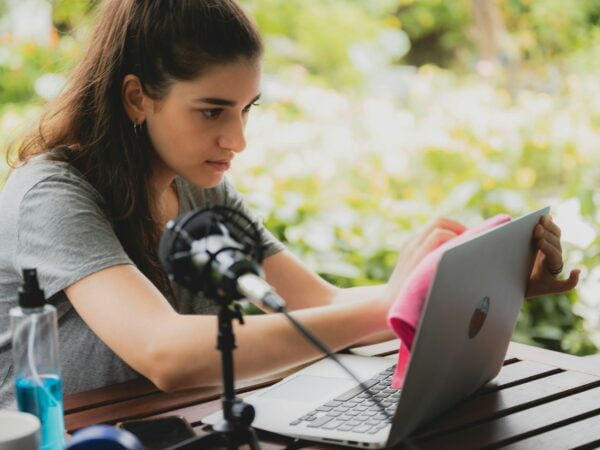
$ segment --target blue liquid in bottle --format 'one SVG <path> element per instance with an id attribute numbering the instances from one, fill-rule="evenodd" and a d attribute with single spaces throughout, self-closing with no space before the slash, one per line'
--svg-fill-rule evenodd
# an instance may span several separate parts
<path id="1" fill-rule="evenodd" d="M 41 450 L 63 450 L 65 446 L 65 438 L 61 378 L 55 375 L 41 375 L 42 386 L 33 378 L 17 378 L 16 383 L 17 401 L 19 410 L 31 413 L 35 415 L 40 419 L 41 425 Z"/>

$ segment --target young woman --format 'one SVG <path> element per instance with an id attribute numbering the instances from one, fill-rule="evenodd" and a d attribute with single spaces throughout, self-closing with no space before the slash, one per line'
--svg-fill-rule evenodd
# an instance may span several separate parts
<path id="1" fill-rule="evenodd" d="M 220 383 L 220 354 L 215 348 L 216 327 L 215 308 L 209 299 L 195 298 L 170 283 L 157 258 L 157 247 L 165 223 L 184 212 L 210 203 L 223 204 L 247 213 L 243 199 L 224 178 L 234 159 L 246 147 L 244 128 L 250 112 L 260 95 L 261 40 L 253 24 L 233 0 L 105 0 L 88 51 L 71 78 L 66 89 L 41 120 L 40 127 L 20 148 L 18 167 L 11 174 L 0 196 L 0 234 L 3 238 L 0 255 L 0 330 L 8 330 L 8 309 L 14 306 L 23 268 L 38 268 L 41 286 L 59 309 L 61 359 L 64 391 L 70 393 L 129 380 L 142 374 L 164 391 Z M 339 289 L 321 279 L 290 253 L 257 221 L 266 250 L 264 267 L 267 279 L 286 300 L 290 309 L 334 351 L 385 332 L 387 310 L 408 274 L 427 252 L 463 231 L 463 225 L 448 219 L 438 219 L 403 249 L 389 282 L 382 286 Z M 306 362 L 320 355 L 278 313 L 248 317 L 244 326 L 237 326 L 236 375 L 241 378 L 256 377 Z M 573 289 L 579 277 L 575 270 L 567 280 L 558 280 L 556 273 L 562 266 L 560 230 L 546 217 L 534 231 L 540 253 L 530 280 L 528 296 Z M 6 338 L 0 349 L 0 407 L 13 400 L 10 347 Z"/>

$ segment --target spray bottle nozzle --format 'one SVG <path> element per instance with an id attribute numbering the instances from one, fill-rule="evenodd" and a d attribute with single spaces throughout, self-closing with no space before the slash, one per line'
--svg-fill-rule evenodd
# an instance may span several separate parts
<path id="1" fill-rule="evenodd" d="M 37 269 L 23 269 L 23 277 L 24 281 L 23 286 L 23 290 L 27 292 L 33 292 L 39 290 L 39 285 L 37 277 Z"/>
<path id="2" fill-rule="evenodd" d="M 24 308 L 37 308 L 42 307 L 46 304 L 44 293 L 39 286 L 36 269 L 23 269 L 22 273 L 24 282 L 19 290 L 19 305 Z"/>

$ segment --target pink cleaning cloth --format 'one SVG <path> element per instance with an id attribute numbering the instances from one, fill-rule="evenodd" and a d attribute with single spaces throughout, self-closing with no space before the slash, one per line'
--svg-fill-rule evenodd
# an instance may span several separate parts
<path id="1" fill-rule="evenodd" d="M 500 214 L 488 219 L 474 227 L 466 230 L 460 235 L 441 245 L 427 254 L 408 277 L 388 313 L 388 324 L 401 341 L 398 361 L 392 381 L 392 387 L 401 388 L 403 384 L 406 370 L 410 359 L 410 354 L 423 306 L 436 270 L 439 261 L 445 251 L 471 239 L 486 231 L 511 220 L 511 216 Z"/>

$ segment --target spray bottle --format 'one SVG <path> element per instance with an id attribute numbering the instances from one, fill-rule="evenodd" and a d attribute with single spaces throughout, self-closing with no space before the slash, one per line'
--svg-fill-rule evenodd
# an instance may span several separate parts
<path id="1" fill-rule="evenodd" d="M 60 375 L 58 352 L 58 333 L 56 307 L 46 303 L 43 290 L 39 288 L 36 269 L 23 269 L 23 284 L 18 293 L 19 306 L 12 308 L 10 312 L 17 403 L 19 410 L 35 414 L 41 421 L 41 450 L 63 450 L 65 445 L 64 417 L 62 395 L 62 381 Z"/>

